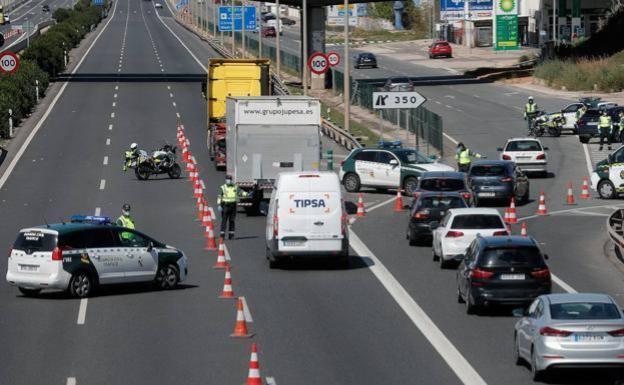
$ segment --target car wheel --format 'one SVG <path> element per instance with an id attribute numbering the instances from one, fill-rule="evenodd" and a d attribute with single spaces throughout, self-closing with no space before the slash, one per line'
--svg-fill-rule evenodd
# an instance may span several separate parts
<path id="1" fill-rule="evenodd" d="M 412 246 L 416 246 L 418 242 L 417 236 L 416 235 L 413 229 L 409 229 L 408 227 L 408 235 L 409 245 Z"/>
<path id="2" fill-rule="evenodd" d="M 268 246 L 266 248 L 266 258 L 269 262 L 269 268 L 272 269 L 278 268 L 280 264 L 280 260 L 276 257 L 273 254 Z"/>
<path id="3" fill-rule="evenodd" d="M 38 296 L 41 291 L 41 289 L 31 289 L 22 287 L 18 287 L 18 290 L 26 297 L 34 297 Z"/>
<path id="4" fill-rule="evenodd" d="M 449 267 L 450 263 L 451 262 L 446 260 L 442 257 L 439 257 L 439 263 L 440 269 L 447 269 Z"/>
<path id="5" fill-rule="evenodd" d="M 432 258 L 434 262 L 441 258 L 441 257 L 437 255 L 435 249 L 432 244 Z"/>
<path id="6" fill-rule="evenodd" d="M 597 188 L 599 195 L 602 199 L 614 199 L 616 194 L 614 185 L 613 184 L 610 180 L 601 180 L 598 184 Z"/>
<path id="7" fill-rule="evenodd" d="M 585 144 L 589 143 L 590 138 L 585 136 L 580 136 L 579 139 L 581 143 Z"/>
<path id="8" fill-rule="evenodd" d="M 357 192 L 359 191 L 361 186 L 360 179 L 358 175 L 353 173 L 348 173 L 350 174 L 345 175 L 343 179 L 343 184 L 348 192 Z"/>
<path id="9" fill-rule="evenodd" d="M 158 288 L 165 290 L 169 290 L 174 288 L 179 282 L 179 276 L 177 267 L 171 264 L 167 264 L 167 265 L 160 267 L 156 275 L 155 282 Z"/>
<path id="10" fill-rule="evenodd" d="M 519 350 L 519 346 L 516 333 L 515 335 L 514 333 L 514 339 L 513 358 L 515 365 L 522 365 L 523 361 L 522 357 L 520 355 Z"/>
<path id="11" fill-rule="evenodd" d="M 457 302 L 461 304 L 465 302 L 458 288 L 457 290 Z"/>
<path id="12" fill-rule="evenodd" d="M 414 177 L 409 177 L 404 180 L 403 186 L 404 192 L 405 195 L 411 197 L 413 196 L 415 191 L 416 191 L 418 180 Z"/>
<path id="13" fill-rule="evenodd" d="M 88 297 L 91 293 L 93 289 L 93 281 L 90 276 L 86 271 L 81 271 L 74 274 L 70 280 L 69 291 L 71 296 L 80 298 L 84 298 Z"/>
<path id="14" fill-rule="evenodd" d="M 169 172 L 168 173 L 169 177 L 173 179 L 179 179 L 181 175 L 181 169 L 179 165 L 180 164 L 175 163 L 171 168 Z"/>
<path id="15" fill-rule="evenodd" d="M 476 306 L 472 301 L 471 296 L 468 292 L 466 299 L 465 298 L 466 310 L 466 314 L 470 314 L 469 315 L 477 313 L 476 312 Z"/>
<path id="16" fill-rule="evenodd" d="M 533 381 L 541 381 L 544 377 L 544 371 L 540 370 L 537 369 L 536 356 L 535 352 L 534 354 L 534 350 L 532 347 L 531 352 L 531 371 L 533 379 Z"/>

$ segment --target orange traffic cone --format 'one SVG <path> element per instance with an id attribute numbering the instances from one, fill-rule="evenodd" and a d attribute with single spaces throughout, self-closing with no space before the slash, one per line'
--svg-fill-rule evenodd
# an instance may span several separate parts
<path id="1" fill-rule="evenodd" d="M 203 192 L 200 184 L 199 183 L 197 179 L 196 178 L 194 185 L 194 197 L 197 198 L 202 198 L 203 196 Z"/>
<path id="2" fill-rule="evenodd" d="M 203 217 L 204 207 L 204 199 L 201 199 L 200 206 L 199 204 L 198 210 L 197 221 L 202 221 Z"/>
<path id="3" fill-rule="evenodd" d="M 547 215 L 547 210 L 545 202 L 545 196 L 543 190 L 540 194 L 539 201 L 538 209 L 536 213 L 538 215 Z"/>
<path id="4" fill-rule="evenodd" d="M 212 219 L 211 217 L 209 208 L 206 202 L 204 202 L 204 204 L 202 212 L 202 216 L 201 220 L 202 222 L 202 226 L 206 227 L 211 226 L 212 228 Z"/>
<path id="5" fill-rule="evenodd" d="M 257 347 L 256 343 L 252 343 L 252 347 L 250 360 L 248 376 L 246 385 L 262 385 L 262 380 L 260 374 Z"/>
<path id="6" fill-rule="evenodd" d="M 504 213 L 504 223 L 509 223 L 509 209 L 510 208 L 506 207 Z"/>
<path id="7" fill-rule="evenodd" d="M 229 265 L 225 257 L 225 247 L 224 242 L 222 237 L 219 238 L 218 254 L 217 261 L 215 265 L 212 267 L 215 269 L 220 269 L 225 268 Z"/>
<path id="8" fill-rule="evenodd" d="M 235 327 L 233 333 L 229 336 L 239 338 L 249 338 L 253 336 L 253 334 L 250 334 L 248 331 L 243 309 L 243 302 L 241 298 L 238 298 L 237 305 L 237 309 L 236 322 Z"/>
<path id="9" fill-rule="evenodd" d="M 588 182 L 587 178 L 586 177 L 583 179 L 583 183 L 580 196 L 581 199 L 586 199 L 590 198 L 590 196 Z"/>
<path id="10" fill-rule="evenodd" d="M 403 211 L 403 203 L 402 199 L 401 190 L 399 189 L 398 188 L 397 193 L 394 207 L 394 211 L 397 212 Z"/>
<path id="11" fill-rule="evenodd" d="M 365 212 L 364 207 L 362 193 L 358 194 L 357 211 L 356 216 L 359 217 L 363 217 L 365 216 Z"/>
<path id="12" fill-rule="evenodd" d="M 527 227 L 526 221 L 523 221 L 521 227 L 521 231 L 520 235 L 524 237 L 526 237 L 528 236 Z"/>
<path id="13" fill-rule="evenodd" d="M 217 246 L 215 241 L 214 232 L 212 225 L 212 221 L 210 226 L 206 226 L 205 229 L 206 245 L 204 249 L 205 250 L 217 250 Z M 217 263 L 218 265 L 218 260 Z"/>
<path id="14" fill-rule="evenodd" d="M 235 298 L 234 293 L 232 287 L 232 280 L 231 275 L 230 266 L 226 266 L 225 272 L 225 276 L 223 290 L 219 297 L 220 298 Z"/>
<path id="15" fill-rule="evenodd" d="M 191 172 L 194 170 L 194 165 L 192 163 L 188 162 L 186 166 L 186 171 L 190 173 Z M 189 176 L 189 180 L 191 180 L 190 178 L 190 174 Z"/>
<path id="16" fill-rule="evenodd" d="M 515 200 L 512 196 L 509 209 L 508 219 L 508 223 L 513 224 L 518 223 L 517 218 L 515 204 Z"/>
<path id="17" fill-rule="evenodd" d="M 573 183 L 569 182 L 567 188 L 566 203 L 564 204 L 569 205 L 576 205 L 574 197 L 572 184 Z"/>

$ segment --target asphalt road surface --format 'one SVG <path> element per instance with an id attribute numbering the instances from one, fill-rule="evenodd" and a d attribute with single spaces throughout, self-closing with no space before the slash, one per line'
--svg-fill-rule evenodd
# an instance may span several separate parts
<path id="1" fill-rule="evenodd" d="M 177 291 L 161 292 L 140 286 L 105 288 L 89 300 L 74 300 L 53 292 L 36 299 L 24 298 L 4 281 L 0 286 L 0 338 L 5 348 L 0 350 L 1 384 L 242 384 L 247 376 L 250 341 L 230 339 L 235 317 L 235 302 L 216 298 L 223 285 L 223 273 L 212 269 L 216 253 L 203 251 L 204 239 L 196 215 L 191 187 L 187 181 L 162 178 L 139 182 L 132 173 L 122 173 L 122 153 L 132 141 L 148 149 L 175 142 L 176 122 L 184 125 L 207 188 L 208 198 L 213 207 L 218 186 L 223 182 L 223 174 L 214 171 L 205 148 L 205 106 L 199 83 L 136 82 L 69 83 L 0 190 L 1 242 L 9 246 L 20 228 L 59 220 L 78 213 L 117 216 L 123 203 L 130 203 L 139 229 L 160 240 L 183 249 L 190 258 L 190 277 Z M 364 194 L 369 213 L 351 226 L 352 257 L 348 269 L 339 269 L 322 262 L 296 264 L 270 271 L 264 257 L 264 217 L 238 216 L 236 239 L 227 243 L 233 266 L 234 292 L 245 297 L 253 321 L 250 325 L 260 348 L 260 370 L 270 384 L 530 384 L 530 370 L 513 364 L 511 344 L 514 320 L 508 309 L 470 317 L 456 300 L 455 270 L 441 270 L 431 260 L 430 247 L 410 247 L 405 239 L 406 214 L 392 212 L 392 195 L 371 192 Z M 606 216 L 619 201 L 607 202 L 593 198 L 573 207 L 563 206 L 565 184 L 587 175 L 586 158 L 576 137 L 544 138 L 550 149 L 551 178 L 531 180 L 531 199 L 541 190 L 547 193 L 549 217 L 531 218 L 536 209 L 535 201 L 519 209 L 520 218 L 528 216 L 529 232 L 541 242 L 557 280 L 555 291 L 605 291 L 623 303 L 622 272 L 603 255 Z M 201 73 L 208 58 L 217 55 L 172 19 L 168 8 L 156 12 L 151 1 L 118 0 L 106 22 L 106 26 L 76 73 L 125 74 L 134 73 L 165 74 Z M 487 84 L 427 87 L 420 90 L 429 98 L 428 107 L 444 116 L 446 134 L 491 157 L 507 138 L 524 134 L 524 123 L 516 107 L 522 105 L 527 95 L 503 86 Z M 558 372 L 553 384 L 613 384 L 621 373 L 601 370 Z M 537 97 L 538 103 L 555 107 L 565 101 Z M 6 270 L 5 258 L 0 268 Z"/>

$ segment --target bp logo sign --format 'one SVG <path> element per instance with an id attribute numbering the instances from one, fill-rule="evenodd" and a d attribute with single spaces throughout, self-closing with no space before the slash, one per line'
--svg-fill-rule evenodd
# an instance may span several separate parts
<path id="1" fill-rule="evenodd" d="M 501 13 L 515 13 L 516 5 L 516 0 L 498 0 L 498 6 Z"/>

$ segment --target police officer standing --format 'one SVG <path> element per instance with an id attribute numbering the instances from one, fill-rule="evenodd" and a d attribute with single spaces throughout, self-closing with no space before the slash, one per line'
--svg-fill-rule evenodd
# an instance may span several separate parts
<path id="1" fill-rule="evenodd" d="M 486 158 L 480 154 L 472 152 L 470 149 L 468 149 L 461 141 L 457 146 L 455 158 L 458 163 L 458 171 L 463 172 L 468 172 L 471 164 L 471 157 L 477 158 Z"/>
<path id="2" fill-rule="evenodd" d="M 537 105 L 534 101 L 533 97 L 529 95 L 524 111 L 524 118 L 527 122 L 528 131 L 531 132 L 531 129 L 532 123 L 535 118 L 537 114 Z"/>
<path id="3" fill-rule="evenodd" d="M 131 217 L 130 212 L 131 208 L 129 204 L 125 203 L 122 207 L 122 214 L 116 221 L 116 225 L 126 228 L 131 229 L 135 229 L 135 223 L 133 218 Z M 122 232 L 121 237 L 126 240 L 131 240 L 135 237 L 131 232 Z"/>
<path id="4" fill-rule="evenodd" d="M 224 238 L 226 227 L 229 221 L 229 227 L 228 238 L 231 239 L 234 237 L 235 229 L 235 220 L 237 208 L 237 204 L 239 196 L 247 197 L 247 193 L 239 189 L 238 185 L 235 185 L 231 176 L 227 174 L 225 182 L 220 188 L 217 200 L 218 209 L 221 213 L 221 218 L 220 237 Z"/>
<path id="5" fill-rule="evenodd" d="M 611 137 L 613 126 L 611 117 L 608 115 L 606 110 L 603 110 L 601 115 L 599 119 L 599 125 L 598 125 L 600 132 L 600 144 L 599 151 L 603 150 L 603 143 L 605 138 L 607 139 L 608 149 L 610 152 L 611 148 Z"/>
<path id="6" fill-rule="evenodd" d="M 622 142 L 622 132 L 624 132 L 624 111 L 620 111 L 618 115 L 617 123 L 619 128 L 615 129 L 615 126 L 613 130 L 612 141 L 615 142 Z"/>

